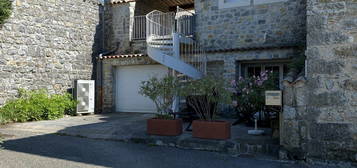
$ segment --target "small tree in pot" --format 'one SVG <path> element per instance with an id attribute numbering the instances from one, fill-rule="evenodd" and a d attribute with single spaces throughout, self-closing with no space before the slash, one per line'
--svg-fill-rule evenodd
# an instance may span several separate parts
<path id="1" fill-rule="evenodd" d="M 278 89 L 278 85 L 277 81 L 279 81 L 277 75 L 272 72 L 265 71 L 267 72 L 263 72 L 258 76 L 249 77 L 245 78 L 241 77 L 236 81 L 234 79 L 231 83 L 234 91 L 234 98 L 237 102 L 236 106 L 237 116 L 238 120 L 234 123 L 236 124 L 240 123 L 244 123 L 249 126 L 254 126 L 254 119 L 258 117 L 254 116 L 262 111 L 263 111 L 265 115 L 269 118 L 269 112 L 263 109 L 266 109 L 265 102 L 265 90 L 274 90 Z"/>
<path id="2" fill-rule="evenodd" d="M 147 120 L 147 133 L 150 134 L 157 135 L 174 136 L 178 135 L 182 133 L 182 120 L 178 119 L 174 119 L 174 117 L 170 113 L 170 109 L 172 105 L 174 97 L 178 94 L 178 85 L 179 83 L 177 79 L 171 76 L 167 76 L 162 78 L 153 77 L 146 81 L 142 81 L 139 92 L 140 94 L 149 98 L 155 103 L 158 112 L 154 118 Z"/>
<path id="3" fill-rule="evenodd" d="M 191 106 L 200 118 L 200 120 L 195 120 L 192 125 L 194 137 L 212 139 L 226 139 L 230 138 L 230 123 L 223 121 L 217 121 L 216 116 L 218 108 L 218 104 L 223 103 L 230 103 L 231 97 L 231 93 L 228 91 L 226 83 L 223 79 L 219 79 L 212 77 L 208 76 L 198 80 L 194 80 L 187 83 L 182 87 L 180 91 L 180 95 L 188 97 L 187 100 L 188 105 Z"/>

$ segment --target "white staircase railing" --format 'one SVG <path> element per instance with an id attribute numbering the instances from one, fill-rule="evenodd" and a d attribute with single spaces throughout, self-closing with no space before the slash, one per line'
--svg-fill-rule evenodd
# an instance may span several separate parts
<path id="1" fill-rule="evenodd" d="M 177 7 L 176 18 L 175 16 L 176 22 L 176 32 L 182 34 L 186 36 L 190 36 L 193 37 L 194 33 L 195 18 L 194 13 L 184 9 Z"/>
<path id="2" fill-rule="evenodd" d="M 185 23 L 181 20 L 183 16 L 178 16 L 174 13 L 164 13 L 156 10 L 146 15 L 147 50 L 150 57 L 156 61 L 182 74 L 194 79 L 198 79 L 203 77 L 206 72 L 206 57 L 204 52 L 202 48 L 197 42 L 192 39 L 193 32 L 187 31 L 190 29 L 178 29 L 185 27 Z"/>
<path id="3" fill-rule="evenodd" d="M 171 36 L 174 30 L 175 20 L 175 14 L 174 12 L 164 13 L 160 11 L 155 10 L 146 15 L 147 31 L 146 29 L 147 34 L 147 38 L 150 37 L 154 37 L 161 38 L 166 36 Z"/>

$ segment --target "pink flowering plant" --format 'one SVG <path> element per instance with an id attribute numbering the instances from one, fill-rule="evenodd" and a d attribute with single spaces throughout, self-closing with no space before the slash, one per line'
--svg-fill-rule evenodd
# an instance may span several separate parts
<path id="1" fill-rule="evenodd" d="M 275 78 L 274 78 L 276 74 L 272 72 L 264 71 L 258 76 L 254 76 L 246 78 L 241 77 L 237 80 L 230 81 L 233 88 L 234 99 L 236 103 L 235 104 L 239 122 L 243 122 L 250 125 L 254 120 L 254 114 L 258 112 L 263 111 L 265 106 L 265 90 L 274 90 L 278 89 Z"/>

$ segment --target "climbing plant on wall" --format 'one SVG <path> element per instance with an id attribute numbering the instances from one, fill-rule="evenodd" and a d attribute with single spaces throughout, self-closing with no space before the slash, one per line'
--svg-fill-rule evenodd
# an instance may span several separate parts
<path id="1" fill-rule="evenodd" d="M 11 15 L 12 6 L 11 5 L 11 1 L 9 0 L 0 0 L 0 25 L 2 25 L 7 18 Z"/>

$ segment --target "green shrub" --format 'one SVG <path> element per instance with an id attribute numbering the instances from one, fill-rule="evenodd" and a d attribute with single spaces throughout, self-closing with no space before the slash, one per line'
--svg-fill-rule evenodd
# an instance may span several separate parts
<path id="1" fill-rule="evenodd" d="M 170 76 L 168 76 L 161 78 L 153 77 L 151 78 L 147 81 L 143 81 L 141 84 L 139 92 L 142 95 L 149 98 L 150 99 L 154 102 L 158 111 L 158 113 L 155 117 L 162 119 L 173 119 L 172 115 L 169 114 L 170 110 L 174 97 L 178 95 L 177 91 L 179 84 L 178 80 L 174 77 Z"/>
<path id="2" fill-rule="evenodd" d="M 296 57 L 294 57 L 292 61 L 288 66 L 288 68 L 291 70 L 289 71 L 294 71 L 298 74 L 302 72 L 303 71 L 305 67 L 305 63 L 306 57 L 303 53 L 302 55 L 300 55 Z"/>
<path id="3" fill-rule="evenodd" d="M 30 121 L 47 120 L 51 120 L 63 117 L 65 113 L 68 114 L 73 115 L 75 110 L 76 101 L 72 100 L 71 95 L 67 93 L 65 94 L 57 94 L 49 95 L 46 90 L 36 90 L 28 91 L 20 88 L 18 98 L 13 100 L 8 101 L 0 110 L 0 122 L 4 123 L 11 122 L 23 122 Z"/>
<path id="4" fill-rule="evenodd" d="M 187 100 L 188 105 L 192 107 L 201 120 L 207 120 L 211 121 L 216 119 L 217 112 L 219 104 L 226 104 L 231 103 L 231 98 L 232 94 L 230 92 L 227 88 L 228 88 L 227 82 L 223 79 L 210 76 L 207 76 L 201 79 L 189 81 L 182 86 L 179 92 L 182 97 L 187 97 L 186 102 Z"/>
<path id="5" fill-rule="evenodd" d="M 11 5 L 11 1 L 9 0 L 0 0 L 0 25 L 2 25 L 7 18 L 11 15 L 12 6 Z"/>
<path id="6" fill-rule="evenodd" d="M 280 80 L 278 80 L 278 74 L 271 72 L 265 71 L 267 72 L 263 72 L 258 76 L 249 77 L 245 78 L 241 77 L 236 81 L 234 79 L 231 83 L 234 90 L 234 100 L 236 100 L 236 106 L 237 116 L 241 122 L 250 123 L 254 122 L 255 116 L 254 116 L 257 112 L 264 111 L 265 105 L 265 91 L 270 90 L 279 90 L 278 83 L 275 82 Z M 269 112 L 265 112 L 265 116 L 269 116 Z"/>

